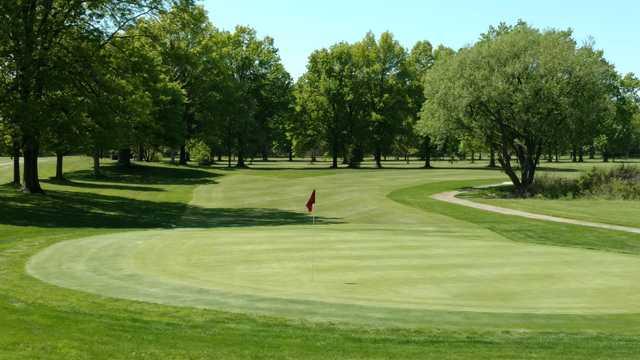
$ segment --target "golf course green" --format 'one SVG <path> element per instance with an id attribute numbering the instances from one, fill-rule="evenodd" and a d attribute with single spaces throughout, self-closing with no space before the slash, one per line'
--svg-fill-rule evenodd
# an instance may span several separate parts
<path id="1" fill-rule="evenodd" d="M 605 350 L 598 342 L 599 337 L 634 339 L 640 328 L 640 235 L 505 216 L 436 201 L 429 195 L 466 186 L 504 182 L 504 175 L 496 170 L 443 168 L 434 170 L 402 169 L 326 170 L 300 163 L 286 170 L 287 162 L 259 163 L 249 170 L 178 168 L 165 165 L 137 166 L 134 175 L 114 171 L 101 180 L 89 176 L 87 158 L 72 158 L 67 183 L 48 183 L 50 201 L 42 211 L 5 187 L 1 195 L 9 206 L 32 219 L 27 228 L 20 224 L 24 216 L 4 217 L 0 247 L 4 266 L 0 276 L 5 279 L 0 289 L 7 308 L 36 309 L 32 322 L 54 314 L 53 308 L 87 315 L 82 319 L 97 326 L 104 321 L 126 327 L 143 319 L 160 326 L 163 336 L 171 336 L 176 316 L 182 326 L 207 327 L 194 319 L 229 317 L 248 333 L 267 327 L 266 336 L 283 327 L 294 333 L 291 341 L 303 341 L 299 336 L 333 336 L 349 329 L 351 336 L 373 329 L 397 344 L 371 358 L 404 353 L 402 341 L 413 336 L 431 338 L 435 329 L 446 343 L 471 334 L 512 346 L 512 332 L 523 334 L 516 341 L 555 341 L 557 336 L 590 354 Z M 313 189 L 317 190 L 316 224 L 303 206 Z M 569 358 L 552 348 L 532 349 L 533 353 Z M 621 358 L 636 350 L 635 344 L 617 348 Z M 15 324 L 12 331 L 28 338 L 29 330 Z M 321 352 L 295 353 L 292 358 L 321 356 Z M 476 350 L 479 358 L 492 358 L 493 350 Z M 243 357 L 221 344 L 228 357 Z M 349 345 L 336 339 L 339 351 L 348 351 Z M 97 191 L 101 197 L 87 200 L 87 191 Z M 280 349 L 270 349 L 268 357 L 281 357 Z M 20 354 L 38 354 L 33 348 Z M 171 179 L 158 177 L 173 174 Z"/>
<path id="2" fill-rule="evenodd" d="M 552 314 L 595 314 L 640 313 L 640 257 L 628 255 L 512 242 L 482 227 L 401 205 L 385 196 L 393 190 L 431 181 L 459 180 L 459 175 L 450 171 L 422 172 L 410 171 L 352 172 L 319 177 L 285 178 L 274 177 L 260 178 L 251 174 L 238 174 L 226 177 L 217 184 L 198 186 L 190 203 L 200 208 L 260 209 L 268 215 L 272 211 L 302 212 L 305 198 L 315 187 L 318 191 L 318 223 L 313 227 L 311 217 L 299 218 L 299 225 L 238 227 L 212 230 L 168 230 L 120 233 L 59 243 L 36 255 L 28 265 L 29 273 L 40 279 L 61 286 L 108 296 L 176 305 L 204 307 L 278 315 L 293 315 L 332 320 L 385 320 L 388 307 L 395 321 L 399 309 Z M 340 305 L 359 305 L 357 312 L 348 307 L 340 312 Z M 209 226 L 215 227 L 217 219 L 206 219 Z"/>

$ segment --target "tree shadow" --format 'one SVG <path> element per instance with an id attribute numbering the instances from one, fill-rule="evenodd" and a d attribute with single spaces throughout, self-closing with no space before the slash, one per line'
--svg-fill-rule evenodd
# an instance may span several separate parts
<path id="1" fill-rule="evenodd" d="M 47 196 L 27 195 L 17 191 L 9 185 L 0 186 L 0 224 L 20 226 L 32 226 L 58 228 L 111 228 L 134 229 L 157 228 L 200 228 L 265 226 L 310 224 L 309 216 L 303 213 L 274 209 L 252 208 L 203 208 L 182 203 L 166 202 L 157 202 L 83 192 L 61 191 L 47 191 Z M 316 224 L 338 223 L 338 219 L 316 217 Z"/>
<path id="2" fill-rule="evenodd" d="M 570 172 L 568 173 L 580 172 L 580 170 L 575 168 L 557 168 L 545 166 L 538 166 L 536 170 L 536 171 L 543 172 Z"/>
<path id="3" fill-rule="evenodd" d="M 200 169 L 194 168 L 176 167 L 154 166 L 139 164 L 133 164 L 128 167 L 122 167 L 115 165 L 109 165 L 101 167 L 101 175 L 97 176 L 90 170 L 81 170 L 64 174 L 68 180 L 76 180 L 86 182 L 117 183 L 159 185 L 197 185 L 215 183 L 214 178 L 221 176 L 221 175 Z"/>
<path id="4" fill-rule="evenodd" d="M 62 180 L 53 179 L 41 180 L 41 182 L 51 184 L 62 186 L 66 186 L 78 188 L 97 189 L 109 189 L 130 191 L 151 192 L 163 192 L 167 190 L 161 188 L 146 186 L 125 185 L 113 184 L 109 183 L 87 182 L 81 182 L 69 180 L 68 179 Z"/>

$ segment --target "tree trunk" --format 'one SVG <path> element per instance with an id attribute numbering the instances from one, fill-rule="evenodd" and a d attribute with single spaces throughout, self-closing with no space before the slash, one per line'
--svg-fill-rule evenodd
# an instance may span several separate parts
<path id="1" fill-rule="evenodd" d="M 491 145 L 490 152 L 489 168 L 493 168 L 497 167 L 496 164 L 496 159 L 495 148 L 492 146 Z"/>
<path id="2" fill-rule="evenodd" d="M 429 169 L 432 168 L 431 161 L 431 142 L 430 137 L 426 137 L 424 141 L 424 162 L 425 160 L 424 167 L 425 169 Z"/>
<path id="3" fill-rule="evenodd" d="M 239 168 L 245 168 L 248 166 L 246 166 L 244 154 L 242 150 L 239 150 L 237 157 L 236 167 Z"/>
<path id="4" fill-rule="evenodd" d="M 475 153 L 473 150 L 471 153 L 471 162 L 472 164 L 475 163 Z"/>
<path id="5" fill-rule="evenodd" d="M 38 175 L 38 164 L 39 146 L 36 139 L 27 136 L 24 141 L 23 155 L 24 157 L 24 167 L 23 180 L 24 178 L 23 191 L 26 193 L 44 193 L 40 185 Z"/>
<path id="6" fill-rule="evenodd" d="M 63 162 L 64 156 L 63 152 L 57 150 L 56 155 L 56 172 L 55 179 L 59 181 L 63 181 L 64 180 L 63 167 Z"/>
<path id="7" fill-rule="evenodd" d="M 237 156 L 236 167 L 239 168 L 246 168 L 247 166 L 245 162 L 245 149 L 246 151 L 245 143 L 245 139 L 243 135 L 242 134 L 238 134 L 237 141 L 238 148 L 237 149 Z"/>
<path id="8" fill-rule="evenodd" d="M 349 161 L 349 168 L 353 168 L 355 169 L 360 167 L 360 163 L 362 162 L 363 158 L 363 154 L 362 150 L 360 146 L 355 146 L 351 154 Z"/>
<path id="9" fill-rule="evenodd" d="M 293 152 L 291 148 L 289 148 L 288 153 L 288 161 L 291 162 L 293 161 Z"/>
<path id="10" fill-rule="evenodd" d="M 381 162 L 382 158 L 380 149 L 378 148 L 377 147 L 374 153 L 374 156 L 377 169 L 378 168 L 382 168 L 382 164 Z"/>
<path id="11" fill-rule="evenodd" d="M 130 167 L 131 163 L 131 150 L 128 148 L 123 148 L 125 149 L 120 149 L 118 152 L 118 165 L 124 167 Z"/>
<path id="12" fill-rule="evenodd" d="M 137 159 L 136 160 L 140 162 L 144 161 L 144 155 L 145 151 L 144 149 L 144 145 L 140 144 L 138 147 Z"/>
<path id="13" fill-rule="evenodd" d="M 584 151 L 582 147 L 580 147 L 578 151 L 578 162 L 583 163 L 584 161 Z"/>
<path id="14" fill-rule="evenodd" d="M 13 185 L 17 187 L 21 186 L 20 163 L 20 147 L 18 142 L 16 141 L 13 145 Z"/>
<path id="15" fill-rule="evenodd" d="M 540 146 L 536 145 L 533 140 L 523 142 L 525 144 L 516 144 L 515 150 L 520 168 L 520 175 L 519 179 L 510 165 L 509 161 L 501 162 L 505 171 L 512 180 L 518 194 L 523 197 L 528 196 L 530 188 L 534 181 L 537 167 L 541 155 Z M 508 151 L 505 145 L 501 151 L 509 157 Z"/>
<path id="16" fill-rule="evenodd" d="M 589 148 L 589 159 L 591 160 L 595 159 L 595 148 L 592 144 Z"/>
<path id="17" fill-rule="evenodd" d="M 503 128 L 502 141 L 500 145 L 500 152 L 499 161 L 504 172 L 508 175 L 514 186 L 518 195 L 524 197 L 528 195 L 529 189 L 533 183 L 535 176 L 536 169 L 541 153 L 541 145 L 536 144 L 535 140 L 526 139 L 521 143 L 515 143 L 513 149 L 517 157 L 520 168 L 520 176 L 517 175 L 511 164 L 511 155 L 509 145 L 509 141 L 506 137 Z"/>
<path id="18" fill-rule="evenodd" d="M 188 160 L 187 155 L 186 146 L 184 143 L 180 148 L 179 161 L 179 165 L 187 165 Z"/>
<path id="19" fill-rule="evenodd" d="M 98 177 L 99 176 L 101 175 L 100 166 L 100 152 L 99 150 L 95 150 L 93 154 L 93 168 L 94 176 Z"/>
<path id="20" fill-rule="evenodd" d="M 332 163 L 331 168 L 336 169 L 338 168 L 338 144 L 334 142 L 332 146 L 331 152 L 332 158 Z M 315 154 L 312 155 L 315 157 Z"/>
<path id="21" fill-rule="evenodd" d="M 609 163 L 609 157 L 610 157 L 608 153 L 609 152 L 604 151 L 602 155 L 603 157 L 603 162 L 607 163 L 608 161 Z"/>

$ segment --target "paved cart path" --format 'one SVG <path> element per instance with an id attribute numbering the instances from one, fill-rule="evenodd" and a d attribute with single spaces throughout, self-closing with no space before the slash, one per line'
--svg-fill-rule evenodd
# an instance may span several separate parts
<path id="1" fill-rule="evenodd" d="M 463 191 L 451 191 L 433 195 L 432 198 L 441 201 L 482 210 L 500 214 L 516 216 L 532 219 L 562 223 L 578 225 L 597 228 L 627 232 L 640 234 L 640 228 L 616 225 L 571 219 L 539 214 L 479 203 L 457 197 L 465 192 Z"/>

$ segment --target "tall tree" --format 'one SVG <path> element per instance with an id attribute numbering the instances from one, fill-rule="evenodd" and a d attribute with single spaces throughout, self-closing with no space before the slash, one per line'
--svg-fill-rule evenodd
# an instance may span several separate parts
<path id="1" fill-rule="evenodd" d="M 539 31 L 522 22 L 505 30 L 491 31 L 473 46 L 464 49 L 447 61 L 437 63 L 427 75 L 425 83 L 427 103 L 423 112 L 423 119 L 433 131 L 450 128 L 461 129 L 480 138 L 498 150 L 500 164 L 520 194 L 525 195 L 533 182 L 539 159 L 548 140 L 553 136 L 556 123 L 566 124 L 569 118 L 577 116 L 594 116 L 591 111 L 598 109 L 596 116 L 607 117 L 606 105 L 570 108 L 569 104 L 581 104 L 576 98 L 588 93 L 590 101 L 605 104 L 611 98 L 606 73 L 613 71 L 600 54 L 584 56 L 573 39 L 570 31 L 545 30 Z M 511 163 L 514 156 L 518 159 L 519 170 Z M 578 66 L 585 63 L 589 66 Z"/>
<path id="2" fill-rule="evenodd" d="M 297 109 L 305 109 L 311 111 L 307 116 L 311 117 L 318 125 L 328 152 L 332 160 L 332 168 L 338 168 L 338 157 L 342 154 L 349 159 L 350 166 L 355 167 L 361 161 L 366 134 L 366 123 L 363 116 L 363 107 L 364 98 L 354 93 L 364 91 L 358 87 L 357 67 L 354 60 L 353 46 L 346 43 L 339 43 L 328 49 L 318 50 L 311 54 L 307 70 L 298 89 L 297 100 L 307 102 L 299 105 Z"/>
<path id="3" fill-rule="evenodd" d="M 209 94 L 198 91 L 206 87 L 202 84 L 203 79 L 201 71 L 204 65 L 206 53 L 205 44 L 217 30 L 210 22 L 203 6 L 198 4 L 193 0 L 179 0 L 168 12 L 162 13 L 158 20 L 149 24 L 150 35 L 158 46 L 164 63 L 170 71 L 170 80 L 180 85 L 186 97 L 182 114 L 182 131 L 184 135 L 180 145 L 180 152 L 179 163 L 183 165 L 187 163 L 188 159 L 186 145 L 189 140 L 194 137 L 198 127 L 197 121 L 198 105 L 206 102 L 206 98 Z"/>
<path id="4" fill-rule="evenodd" d="M 632 74 L 628 74 L 624 76 L 616 76 L 612 83 L 613 88 L 612 92 L 614 101 L 613 108 L 613 116 L 606 118 L 599 124 L 598 128 L 599 136 L 596 138 L 595 143 L 602 153 L 603 161 L 608 162 L 611 157 L 626 156 L 630 154 L 633 141 L 635 122 L 640 113 L 640 81 Z"/>
<path id="5" fill-rule="evenodd" d="M 403 121 L 409 113 L 407 90 L 408 74 L 406 60 L 406 51 L 393 36 L 390 32 L 384 32 L 378 41 L 372 33 L 368 33 L 362 41 L 355 45 L 354 49 L 356 56 L 355 60 L 359 78 L 359 91 L 365 90 L 364 93 L 354 94 L 356 98 L 361 97 L 366 109 L 363 114 L 368 124 L 369 138 L 377 167 L 381 167 L 382 154 L 390 149 L 393 141 L 403 125 Z"/>
<path id="6" fill-rule="evenodd" d="M 50 85 L 51 74 L 63 70 L 52 66 L 62 61 L 51 61 L 58 56 L 72 63 L 75 58 L 66 45 L 86 41 L 106 45 L 121 34 L 121 30 L 137 18 L 151 12 L 159 1 L 147 0 L 117 1 L 113 0 L 101 0 L 88 3 L 84 1 L 50 0 L 18 0 L 0 2 L 0 41 L 2 48 L 0 63 L 8 64 L 15 70 L 15 75 L 11 79 L 9 89 L 15 96 L 16 101 L 8 113 L 9 120 L 19 129 L 24 160 L 24 192 L 42 193 L 38 177 L 38 157 L 47 116 L 45 101 Z"/>
<path id="7" fill-rule="evenodd" d="M 408 88 L 410 113 L 407 120 L 406 131 L 409 134 L 415 134 L 420 140 L 420 144 L 416 144 L 422 149 L 422 155 L 424 158 L 424 168 L 431 168 L 431 160 L 432 142 L 428 133 L 417 126 L 417 121 L 422 107 L 425 101 L 424 92 L 424 78 L 428 70 L 433 66 L 435 59 L 432 45 L 427 41 L 419 41 L 412 49 L 408 57 L 408 67 L 409 75 Z"/>

